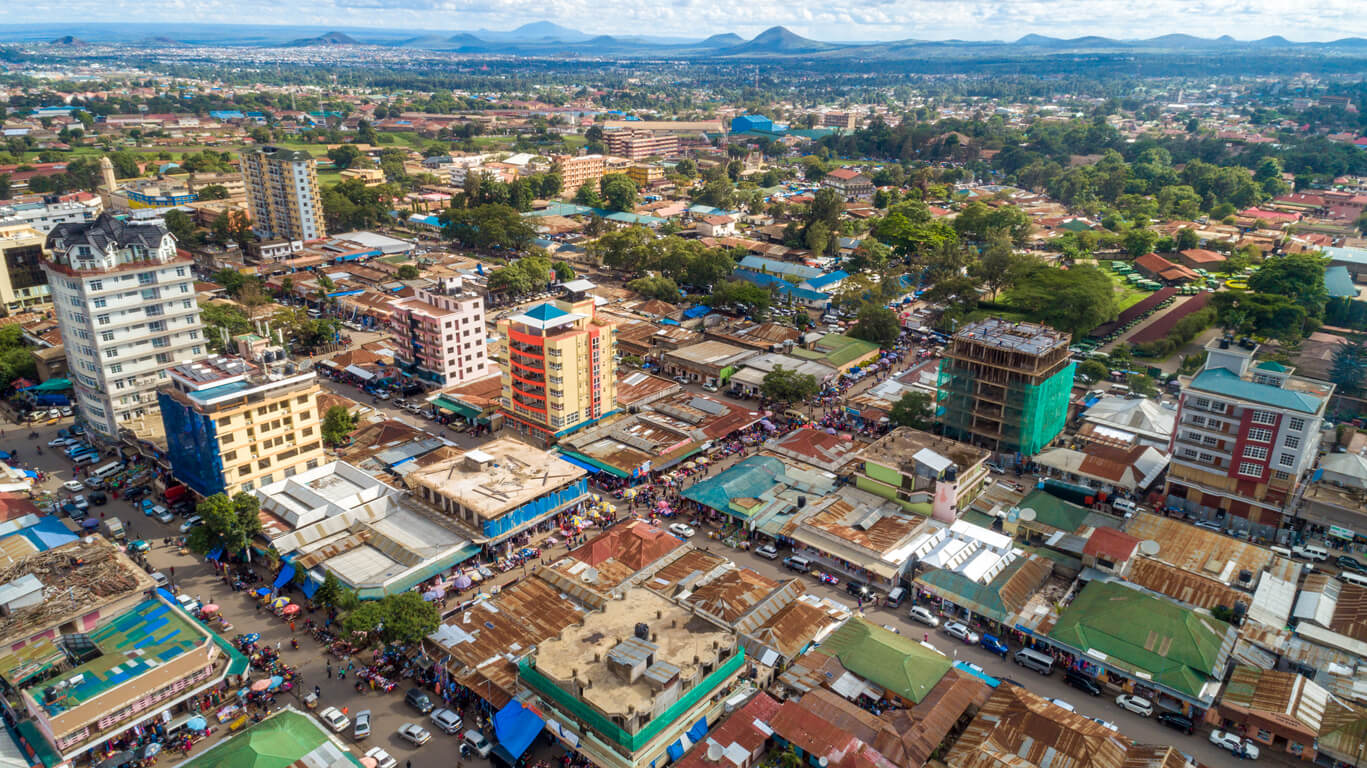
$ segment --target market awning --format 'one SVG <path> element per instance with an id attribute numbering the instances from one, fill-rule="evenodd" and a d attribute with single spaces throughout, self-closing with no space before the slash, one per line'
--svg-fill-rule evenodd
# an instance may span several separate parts
<path id="1" fill-rule="evenodd" d="M 1329 529 L 1329 535 L 1333 537 L 1349 541 L 1354 541 L 1356 533 L 1352 530 L 1341 526 L 1331 525 Z"/>
<path id="2" fill-rule="evenodd" d="M 437 407 L 454 413 L 468 420 L 477 418 L 481 415 L 482 410 L 443 395 L 440 395 L 431 401 Z"/>
<path id="3" fill-rule="evenodd" d="M 273 584 L 273 588 L 278 590 L 292 579 L 295 573 L 295 569 L 293 565 L 289 564 L 285 564 L 281 569 Z"/>
<path id="4" fill-rule="evenodd" d="M 22 391 L 37 392 L 51 392 L 62 391 L 72 389 L 72 384 L 69 378 L 55 378 L 36 385 L 27 387 Z"/>
<path id="5" fill-rule="evenodd" d="M 223 547 L 217 547 L 206 554 L 206 559 L 217 561 L 222 557 L 224 549 Z"/>
<path id="6" fill-rule="evenodd" d="M 578 452 L 561 449 L 559 456 L 569 462 L 594 473 L 605 472 L 616 477 L 627 479 L 630 475 L 621 470 L 598 461 Z"/>
<path id="7" fill-rule="evenodd" d="M 545 726 L 545 721 L 535 711 L 525 708 L 518 700 L 513 700 L 495 714 L 493 720 L 495 733 L 499 746 L 503 747 L 511 758 L 513 763 L 524 754 Z"/>
<path id="8" fill-rule="evenodd" d="M 369 381 L 375 377 L 376 375 L 356 365 L 349 365 L 343 370 L 365 381 Z"/>

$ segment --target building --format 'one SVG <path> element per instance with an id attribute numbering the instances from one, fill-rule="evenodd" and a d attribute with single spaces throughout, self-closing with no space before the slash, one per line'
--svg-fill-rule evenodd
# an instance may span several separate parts
<path id="1" fill-rule="evenodd" d="M 926 524 L 926 517 L 906 512 L 891 501 L 854 488 L 844 487 L 828 495 L 802 504 L 781 530 L 783 538 L 792 542 L 793 553 L 810 559 L 822 571 L 834 570 L 868 586 L 885 592 L 899 586 L 907 572 L 912 543 Z"/>
<path id="2" fill-rule="evenodd" d="M 731 133 L 764 132 L 775 132 L 776 127 L 770 118 L 760 115 L 742 115 L 732 118 L 729 128 Z"/>
<path id="3" fill-rule="evenodd" d="M 855 484 L 858 488 L 895 502 L 906 510 L 917 504 L 930 504 L 934 518 L 943 522 L 953 522 L 975 499 L 989 479 L 986 450 L 911 428 L 899 427 L 869 446 L 860 454 L 860 463 L 855 472 Z"/>
<path id="4" fill-rule="evenodd" d="M 654 165 L 637 163 L 629 167 L 626 171 L 627 176 L 635 183 L 638 189 L 645 189 L 658 182 L 664 178 L 664 169 L 658 165 Z"/>
<path id="5" fill-rule="evenodd" d="M 348 168 L 340 172 L 340 176 L 342 180 L 359 180 L 365 186 L 369 187 L 383 185 L 386 181 L 385 171 L 377 168 Z"/>
<path id="6" fill-rule="evenodd" d="M 620 129 L 606 132 L 604 137 L 609 155 L 636 161 L 652 157 L 667 157 L 677 154 L 679 150 L 679 138 L 677 134 L 669 133 L 658 133 L 647 130 Z"/>
<path id="7" fill-rule="evenodd" d="M 554 165 L 561 177 L 562 183 L 561 189 L 564 196 L 573 196 L 584 183 L 591 182 L 596 183 L 604 175 L 606 167 L 605 156 L 598 154 L 586 155 L 559 155 L 553 156 Z"/>
<path id="8" fill-rule="evenodd" d="M 58 225 L 66 223 L 90 223 L 102 212 L 102 203 L 99 197 L 87 195 L 85 199 L 48 202 L 17 203 L 0 207 L 0 228 L 18 225 L 27 225 L 45 235 Z"/>
<path id="9" fill-rule="evenodd" d="M 740 347 L 718 341 L 705 341 L 664 353 L 661 358 L 662 372 L 671 377 L 685 377 L 691 381 L 701 383 L 706 386 L 720 386 L 726 383 L 741 363 L 759 354 L 757 350 Z"/>
<path id="10" fill-rule="evenodd" d="M 61 224 L 49 234 L 47 244 L 51 256 L 43 264 L 63 339 L 78 405 L 87 424 L 106 437 L 118 436 L 120 429 L 160 431 L 160 419 L 153 426 L 142 420 L 156 410 L 156 388 L 166 381 L 166 370 L 176 364 L 198 360 L 206 354 L 193 282 L 192 261 L 178 255 L 174 239 L 161 224 L 127 223 L 104 213 L 92 224 Z"/>
<path id="11" fill-rule="evenodd" d="M 309 371 L 284 376 L 266 373 L 248 361 L 234 357 L 213 356 L 201 361 L 174 366 L 168 370 L 169 380 L 157 393 L 174 476 L 202 497 L 222 492 L 230 496 L 262 487 L 325 463 L 318 398 L 321 390 L 316 373 Z"/>
<path id="12" fill-rule="evenodd" d="M 136 727 L 162 722 L 169 733 L 181 727 L 189 717 L 190 701 L 247 671 L 248 660 L 195 619 L 186 614 L 169 592 L 158 589 L 149 598 L 138 588 L 138 601 L 123 611 L 79 624 L 67 623 L 0 658 L 0 673 L 15 689 L 11 702 L 29 716 L 18 728 L 20 738 L 35 752 L 51 752 L 49 764 L 67 764 Z M 131 562 L 132 579 L 151 581 Z M 77 566 L 89 571 L 100 565 Z M 98 579 L 92 571 L 84 576 Z"/>
<path id="13" fill-rule="evenodd" d="M 263 768 L 270 765 L 327 766 L 331 768 L 363 768 L 370 762 L 363 762 L 352 753 L 341 735 L 329 733 L 317 719 L 287 704 L 259 721 L 215 743 L 206 750 L 179 764 L 177 768 Z"/>
<path id="14" fill-rule="evenodd" d="M 49 291 L 42 268 L 46 238 L 44 234 L 27 224 L 0 226 L 0 256 L 4 268 L 0 273 L 0 302 L 12 314 L 27 307 L 45 303 L 49 300 Z"/>
<path id="15" fill-rule="evenodd" d="M 405 482 L 417 497 L 469 531 L 474 542 L 491 550 L 500 545 L 512 546 L 508 540 L 517 534 L 557 515 L 575 509 L 587 496 L 586 470 L 511 437 L 503 437 L 454 458 L 429 463 L 406 474 Z"/>
<path id="16" fill-rule="evenodd" d="M 444 385 L 453 385 L 482 378 L 488 374 L 487 337 L 483 298 L 475 292 L 438 293 L 418 288 L 416 295 L 392 301 L 390 323 L 402 342 L 396 350 L 396 358 L 402 367 L 420 378 Z"/>
<path id="17" fill-rule="evenodd" d="M 848 199 L 857 199 L 873 197 L 874 185 L 870 179 L 857 170 L 845 168 L 839 168 L 831 171 L 822 178 L 821 183 L 822 187 L 836 190 Z"/>
<path id="18" fill-rule="evenodd" d="M 1196 376 L 1184 377 L 1175 430 L 1168 451 L 1171 457 L 1166 493 L 1167 503 L 1201 519 L 1221 520 L 1223 526 L 1271 538 L 1295 512 L 1293 499 L 1318 453 L 1324 413 L 1335 386 L 1330 383 L 1293 376 L 1293 369 L 1271 361 L 1253 364 L 1258 345 L 1248 340 L 1215 339 L 1206 345 L 1207 360 Z"/>
<path id="19" fill-rule="evenodd" d="M 324 238 L 326 234 L 314 160 L 307 152 L 264 145 L 241 153 L 241 167 L 254 230 L 264 239 L 309 240 Z"/>
<path id="20" fill-rule="evenodd" d="M 503 387 L 502 408 L 512 426 L 519 432 L 547 445 L 559 436 L 599 420 L 616 409 L 616 378 L 615 373 L 616 325 L 597 313 L 593 296 L 571 294 L 571 299 L 536 305 L 523 313 L 499 320 L 499 331 L 507 345 L 507 359 L 502 366 Z"/>
<path id="21" fill-rule="evenodd" d="M 263 516 L 263 531 L 275 553 L 290 560 L 288 567 L 306 572 L 302 590 L 310 598 L 329 572 L 365 601 L 404 592 L 436 573 L 444 572 L 478 553 L 479 548 L 449 522 L 437 518 L 409 501 L 406 495 L 347 462 L 337 461 L 306 469 L 255 491 Z"/>
<path id="22" fill-rule="evenodd" d="M 839 129 L 847 131 L 854 131 L 857 126 L 857 114 L 841 110 L 815 113 L 815 126 Z"/>
<path id="23" fill-rule="evenodd" d="M 747 655 L 735 635 L 647 589 L 635 588 L 616 598 L 596 601 L 595 611 L 582 616 L 580 621 L 541 643 L 532 659 L 524 659 L 519 666 L 520 682 L 532 693 L 529 703 L 560 725 L 559 736 L 599 768 L 642 768 L 680 758 L 688 744 L 699 742 L 722 713 L 733 685 L 745 671 Z"/>
<path id="24" fill-rule="evenodd" d="M 1360 756 L 1367 734 L 1363 733 L 1362 724 L 1367 715 L 1303 675 L 1240 665 L 1234 668 L 1217 709 L 1221 728 L 1241 733 L 1259 744 L 1262 749 L 1283 752 L 1302 760 L 1316 762 L 1320 751 L 1347 765 Z M 1345 740 L 1336 732 L 1347 729 L 1351 738 Z"/>
<path id="25" fill-rule="evenodd" d="M 1075 368 L 1068 349 L 1070 336 L 1041 324 L 1012 322 L 990 317 L 960 329 L 952 339 L 941 362 L 937 410 L 946 436 L 980 445 L 999 452 L 1037 453 L 1060 434 L 1066 421 Z"/>
<path id="26" fill-rule="evenodd" d="M 1163 257 L 1151 252 L 1135 259 L 1133 263 L 1140 273 L 1154 280 L 1170 285 L 1178 285 L 1201 280 L 1201 276 L 1189 267 L 1174 263 Z"/>

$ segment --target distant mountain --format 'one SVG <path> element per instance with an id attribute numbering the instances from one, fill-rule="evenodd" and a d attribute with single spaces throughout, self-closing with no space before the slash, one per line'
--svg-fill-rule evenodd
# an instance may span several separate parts
<path id="1" fill-rule="evenodd" d="M 86 43 L 78 38 L 71 35 L 67 35 L 51 40 L 49 44 L 58 45 L 82 45 Z"/>
<path id="2" fill-rule="evenodd" d="M 751 40 L 740 45 L 720 51 L 720 55 L 733 56 L 750 56 L 766 54 L 788 55 L 802 53 L 814 53 L 832 50 L 840 47 L 833 44 L 817 41 L 802 37 L 781 26 L 775 26 L 761 33 Z"/>
<path id="3" fill-rule="evenodd" d="M 589 41 L 593 36 L 580 31 L 561 26 L 548 21 L 540 21 L 525 24 L 511 31 L 501 31 L 478 29 L 473 35 L 484 41 L 493 42 L 568 42 L 575 43 Z"/>
<path id="4" fill-rule="evenodd" d="M 316 37 L 296 39 L 286 44 L 289 47 L 328 46 L 345 46 L 360 45 L 360 42 L 343 32 L 331 31 Z"/>
<path id="5" fill-rule="evenodd" d="M 692 47 L 709 48 L 719 48 L 732 47 L 745 43 L 745 39 L 734 33 L 723 33 L 714 35 L 699 42 Z"/>

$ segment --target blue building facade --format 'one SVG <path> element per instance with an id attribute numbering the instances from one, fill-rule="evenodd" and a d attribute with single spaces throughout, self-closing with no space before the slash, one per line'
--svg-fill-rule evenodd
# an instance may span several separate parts
<path id="1" fill-rule="evenodd" d="M 730 126 L 730 133 L 743 133 L 753 131 L 772 132 L 774 128 L 772 120 L 762 115 L 741 115 L 732 119 Z"/>
<path id="2" fill-rule="evenodd" d="M 174 476 L 196 493 L 206 497 L 224 491 L 226 487 L 215 424 L 212 418 L 198 413 L 165 393 L 159 391 L 158 400 L 167 439 L 168 453 Z"/>

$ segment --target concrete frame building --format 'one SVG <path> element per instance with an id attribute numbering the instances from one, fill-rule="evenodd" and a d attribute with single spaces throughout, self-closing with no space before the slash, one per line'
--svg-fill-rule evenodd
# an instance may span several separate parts
<path id="1" fill-rule="evenodd" d="M 170 382 L 159 390 L 158 397 L 174 476 L 201 496 L 223 493 L 232 496 L 325 464 L 318 398 L 321 388 L 313 371 L 287 376 L 263 373 L 257 366 L 239 358 L 217 356 L 169 369 Z"/>
<path id="2" fill-rule="evenodd" d="M 605 140 L 608 153 L 613 156 L 626 158 L 634 161 L 641 160 L 654 156 L 666 157 L 675 154 L 679 151 L 679 138 L 677 134 L 662 133 L 646 130 L 621 129 L 605 132 Z"/>
<path id="3" fill-rule="evenodd" d="M 443 294 L 419 289 L 416 295 L 392 302 L 391 325 L 406 343 L 396 350 L 397 359 L 404 368 L 422 378 L 445 385 L 453 385 L 481 378 L 488 374 L 484 303 L 480 296 L 472 291 Z"/>
<path id="4" fill-rule="evenodd" d="M 1292 375 L 1295 370 L 1274 362 L 1253 363 L 1259 345 L 1216 338 L 1206 345 L 1207 359 L 1203 369 L 1185 380 L 1169 449 L 1170 461 L 1166 494 L 1167 503 L 1203 519 L 1221 520 L 1224 526 L 1271 538 L 1294 511 L 1297 492 L 1318 455 L 1323 418 L 1335 385 Z"/>
<path id="5" fill-rule="evenodd" d="M 1069 354 L 1070 335 L 1041 324 L 1010 322 L 993 317 L 964 326 L 954 335 L 941 363 L 937 409 L 946 436 L 976 444 L 1001 452 L 1037 453 L 1060 435 L 1068 416 L 1067 406 L 1076 367 Z"/>
<path id="6" fill-rule="evenodd" d="M 597 313 L 593 295 L 573 294 L 571 299 L 537 305 L 520 314 L 499 321 L 499 335 L 506 340 L 507 359 L 502 366 L 502 408 L 512 426 L 520 433 L 545 446 L 562 435 L 595 422 L 616 410 L 616 325 Z"/>
<path id="7" fill-rule="evenodd" d="M 37 229 L 25 224 L 6 226 L 0 225 L 0 260 L 4 264 L 0 274 L 0 302 L 11 312 L 49 301 L 49 289 L 42 270 L 46 237 Z"/>
<path id="8" fill-rule="evenodd" d="M 156 388 L 166 381 L 166 370 L 175 364 L 200 360 L 206 352 L 193 282 L 193 260 L 178 255 L 174 239 L 161 224 L 130 224 L 103 213 L 93 224 L 61 224 L 48 235 L 49 258 L 43 264 L 63 339 L 77 403 L 87 424 L 104 436 L 114 438 L 124 427 L 136 432 L 156 407 Z"/>
<path id="9" fill-rule="evenodd" d="M 903 427 L 894 430 L 867 447 L 859 456 L 860 464 L 855 473 L 856 487 L 895 502 L 905 509 L 911 509 L 916 503 L 930 504 L 934 518 L 943 522 L 953 522 L 965 511 L 990 479 L 986 461 L 989 454 L 983 449 L 921 431 Z"/>
<path id="10" fill-rule="evenodd" d="M 566 197 L 572 197 L 585 182 L 596 182 L 606 173 L 606 160 L 604 156 L 599 154 L 587 155 L 557 155 L 552 158 L 556 167 L 562 178 L 562 195 Z"/>
<path id="11" fill-rule="evenodd" d="M 307 152 L 266 145 L 241 153 L 241 168 L 254 230 L 264 239 L 281 238 L 306 241 L 324 238 L 326 234 L 314 160 Z"/>
<path id="12" fill-rule="evenodd" d="M 0 227 L 27 225 L 45 235 L 58 225 L 66 223 L 90 223 L 102 212 L 103 206 L 100 198 L 92 197 L 87 201 L 72 201 L 19 203 L 0 207 Z"/>

